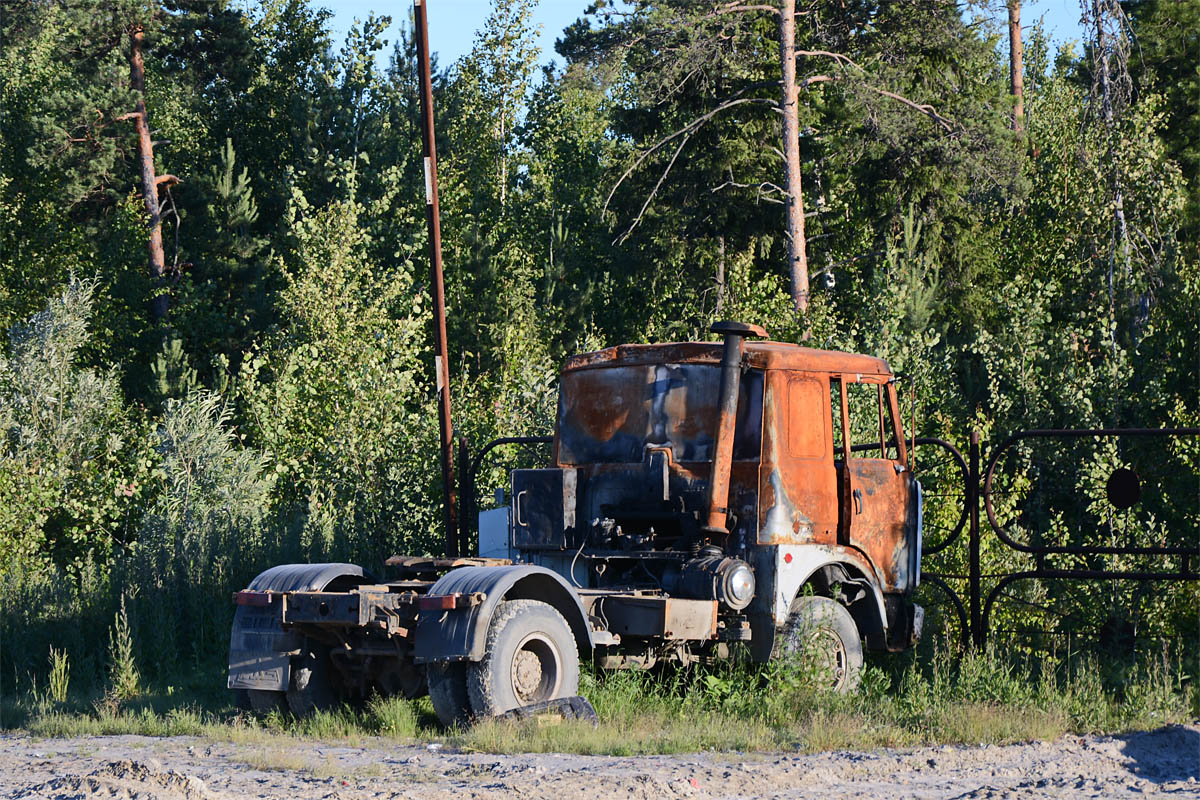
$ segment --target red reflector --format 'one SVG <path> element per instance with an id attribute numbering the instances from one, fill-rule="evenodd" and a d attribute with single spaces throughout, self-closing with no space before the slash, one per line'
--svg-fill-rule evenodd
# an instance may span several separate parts
<path id="1" fill-rule="evenodd" d="M 271 598 L 269 593 L 246 590 L 234 593 L 234 599 L 236 604 L 250 606 L 268 606 L 271 602 Z"/>
<path id="2" fill-rule="evenodd" d="M 785 553 L 784 558 L 785 563 L 789 563 L 790 564 L 793 559 L 792 554 L 790 553 Z"/>
<path id="3" fill-rule="evenodd" d="M 423 596 L 418 599 L 418 606 L 419 610 L 448 610 L 456 608 L 457 594 L 449 595 L 429 595 Z"/>

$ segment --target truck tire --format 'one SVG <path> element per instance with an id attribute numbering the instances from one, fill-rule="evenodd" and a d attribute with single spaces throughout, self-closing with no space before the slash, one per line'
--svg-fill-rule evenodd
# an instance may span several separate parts
<path id="1" fill-rule="evenodd" d="M 287 705 L 295 715 L 303 717 L 322 710 L 329 710 L 338 704 L 339 698 L 333 683 L 334 671 L 327 646 L 306 638 L 302 649 L 303 653 L 293 663 L 291 673 L 291 681 L 286 694 Z"/>
<path id="2" fill-rule="evenodd" d="M 283 713 L 288 710 L 285 692 L 257 689 L 245 690 L 250 709 L 259 714 L 267 714 L 273 712 Z"/>
<path id="3" fill-rule="evenodd" d="M 465 726 L 470 722 L 472 716 L 467 687 L 467 666 L 464 662 L 430 663 L 426 671 L 429 695 L 435 712 L 440 722 L 446 727 Z"/>
<path id="4" fill-rule="evenodd" d="M 818 681 L 838 693 L 848 693 L 858 686 L 863 664 L 863 655 L 861 638 L 853 618 L 845 606 L 833 599 L 821 596 L 798 596 L 791 605 L 788 618 L 781 636 L 781 652 L 786 655 L 798 654 L 813 660 L 809 662 L 818 672 Z"/>
<path id="5" fill-rule="evenodd" d="M 521 707 L 553 699 L 573 696 L 578 693 L 579 661 L 576 641 L 567 622 L 555 608 L 541 601 L 523 599 L 501 603 L 490 621 L 483 660 L 467 667 L 467 686 L 471 709 L 476 717 L 494 716 Z"/>

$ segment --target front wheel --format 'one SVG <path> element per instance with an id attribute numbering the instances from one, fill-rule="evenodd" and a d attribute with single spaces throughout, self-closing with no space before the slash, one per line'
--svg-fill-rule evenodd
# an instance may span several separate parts
<path id="1" fill-rule="evenodd" d="M 547 603 L 533 600 L 515 600 L 501 603 L 490 622 L 484 659 L 467 667 L 467 687 L 472 711 L 476 717 L 494 716 L 518 708 L 554 699 L 574 696 L 578 693 L 579 661 L 576 641 L 566 621 L 560 613 Z"/>
<path id="2" fill-rule="evenodd" d="M 788 620 L 781 635 L 781 650 L 784 655 L 793 655 L 802 659 L 805 666 L 814 670 L 816 683 L 839 693 L 848 693 L 858 686 L 863 664 L 863 653 L 860 635 L 853 618 L 844 605 L 828 597 L 816 596 L 800 596 L 795 599 L 790 607 Z"/>

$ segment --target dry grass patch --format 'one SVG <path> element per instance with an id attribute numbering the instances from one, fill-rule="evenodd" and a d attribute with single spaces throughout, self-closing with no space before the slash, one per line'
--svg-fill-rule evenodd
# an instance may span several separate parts
<path id="1" fill-rule="evenodd" d="M 817 710 L 798 728 L 796 737 L 800 748 L 807 752 L 817 752 L 837 750 L 853 750 L 915 746 L 923 743 L 923 737 L 917 732 L 889 722 L 872 720 L 859 714 L 834 711 Z"/>
<path id="2" fill-rule="evenodd" d="M 650 712 L 641 715 L 626 713 L 612 717 L 604 716 L 598 726 L 573 720 L 554 723 L 538 719 L 522 720 L 486 720 L 451 738 L 452 744 L 469 749 L 498 753 L 565 752 L 592 755 L 613 755 L 620 756 L 720 750 L 748 751 L 774 749 L 781 745 L 776 732 L 763 721 L 722 715 L 718 713 L 689 713 L 673 715 Z"/>
<path id="3" fill-rule="evenodd" d="M 1070 721 L 1065 713 L 1057 709 L 1020 708 L 978 703 L 956 703 L 948 706 L 935 716 L 937 738 L 942 741 L 972 744 L 1006 744 L 1022 741 L 1056 739 L 1069 731 L 1071 727 Z"/>

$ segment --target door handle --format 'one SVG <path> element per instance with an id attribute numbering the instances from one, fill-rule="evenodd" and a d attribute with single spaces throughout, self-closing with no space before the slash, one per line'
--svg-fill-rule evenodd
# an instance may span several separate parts
<path id="1" fill-rule="evenodd" d="M 527 523 L 523 520 L 521 512 L 521 502 L 523 497 L 527 494 L 527 490 L 522 490 L 516 494 L 514 501 L 514 506 L 517 525 L 523 527 L 527 526 Z"/>
<path id="2" fill-rule="evenodd" d="M 862 491 L 859 489 L 855 489 L 852 493 L 854 501 L 856 515 L 861 515 L 863 508 Z"/>

